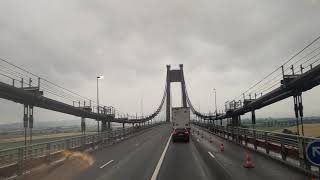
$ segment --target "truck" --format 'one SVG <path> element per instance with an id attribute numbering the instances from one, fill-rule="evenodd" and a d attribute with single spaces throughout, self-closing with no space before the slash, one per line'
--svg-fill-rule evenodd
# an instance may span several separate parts
<path id="1" fill-rule="evenodd" d="M 190 130 L 190 108 L 188 107 L 173 107 L 172 110 L 172 119 L 173 129 L 180 128 L 186 128 L 189 132 Z"/>

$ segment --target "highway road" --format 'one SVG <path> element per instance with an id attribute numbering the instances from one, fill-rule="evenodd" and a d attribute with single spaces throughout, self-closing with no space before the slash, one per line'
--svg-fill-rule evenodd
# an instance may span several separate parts
<path id="1" fill-rule="evenodd" d="M 162 125 L 108 147 L 102 148 L 89 154 L 84 154 L 72 157 L 58 165 L 47 167 L 31 173 L 22 179 L 76 179 L 83 180 L 88 179 L 107 180 L 155 180 L 155 176 L 159 180 L 203 180 L 207 179 L 214 180 L 237 180 L 241 179 L 254 180 L 282 180 L 286 179 L 295 180 L 309 180 L 312 178 L 272 160 L 267 159 L 259 154 L 251 153 L 255 168 L 251 169 L 247 169 L 243 168 L 245 150 L 239 146 L 229 142 L 225 141 L 218 137 L 213 137 L 211 143 L 200 135 L 193 134 L 190 143 L 172 143 L 170 140 L 171 129 L 170 125 Z M 225 152 L 220 152 L 219 145 L 222 141 L 225 146 Z"/>

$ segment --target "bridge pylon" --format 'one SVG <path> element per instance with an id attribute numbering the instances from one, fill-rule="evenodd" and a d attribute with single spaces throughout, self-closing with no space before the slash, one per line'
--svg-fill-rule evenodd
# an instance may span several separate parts
<path id="1" fill-rule="evenodd" d="M 187 100 L 185 87 L 185 83 L 183 69 L 183 64 L 179 64 L 179 69 L 175 69 L 171 70 L 171 66 L 169 65 L 167 65 L 167 70 L 166 87 L 167 87 L 166 92 L 166 122 L 170 122 L 171 120 L 171 82 L 179 82 L 181 83 L 182 107 L 187 107 Z"/>

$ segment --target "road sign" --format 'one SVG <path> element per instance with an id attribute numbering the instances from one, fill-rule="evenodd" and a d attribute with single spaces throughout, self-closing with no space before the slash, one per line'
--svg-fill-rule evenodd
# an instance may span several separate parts
<path id="1" fill-rule="evenodd" d="M 310 142 L 307 147 L 306 152 L 307 157 L 309 161 L 313 164 L 317 166 L 320 166 L 320 141 L 312 141 L 314 142 Z"/>

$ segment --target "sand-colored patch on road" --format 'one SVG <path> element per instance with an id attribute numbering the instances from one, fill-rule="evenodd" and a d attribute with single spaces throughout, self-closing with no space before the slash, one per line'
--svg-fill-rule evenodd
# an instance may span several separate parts
<path id="1" fill-rule="evenodd" d="M 75 152 L 66 150 L 65 152 L 64 150 L 64 156 L 67 158 L 75 159 L 76 158 L 80 159 L 84 162 L 83 163 L 87 164 L 87 166 L 91 166 L 94 162 L 94 160 L 91 155 L 90 155 L 87 153 L 79 152 Z"/>
<path id="2" fill-rule="evenodd" d="M 95 161 L 92 156 L 86 153 L 80 152 L 65 151 L 63 156 L 67 159 L 61 164 L 57 165 L 44 165 L 39 168 L 35 171 L 21 178 L 25 180 L 44 180 L 42 179 L 51 180 L 69 180 L 74 178 L 82 172 L 94 164 Z"/>

